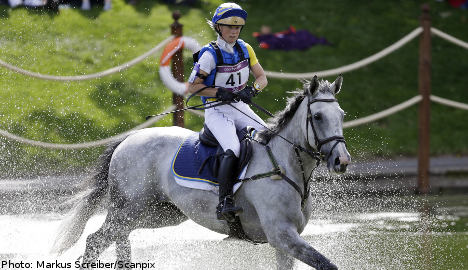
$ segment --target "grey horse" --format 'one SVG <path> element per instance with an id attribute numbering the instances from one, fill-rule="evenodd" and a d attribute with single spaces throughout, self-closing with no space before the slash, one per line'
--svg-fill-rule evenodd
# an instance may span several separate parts
<path id="1" fill-rule="evenodd" d="M 338 269 L 334 264 L 300 237 L 311 215 L 312 204 L 308 191 L 307 175 L 315 169 L 319 155 L 332 173 L 344 173 L 351 160 L 344 141 L 342 128 L 344 113 L 335 98 L 342 85 L 341 75 L 332 83 L 316 78 L 304 84 L 304 88 L 289 99 L 286 108 L 275 115 L 270 121 L 269 127 L 257 135 L 268 139 L 267 146 L 253 142 L 253 153 L 245 177 L 251 177 L 270 171 L 276 162 L 277 175 L 244 182 L 235 195 L 236 204 L 245 210 L 239 216 L 245 236 L 253 241 L 267 242 L 276 250 L 277 269 L 293 269 L 295 258 L 317 269 Z M 87 237 L 83 263 L 96 261 L 101 253 L 115 242 L 118 261 L 131 261 L 131 251 L 129 235 L 132 230 L 145 227 L 154 228 L 177 225 L 188 219 L 218 233 L 229 234 L 230 228 L 226 222 L 217 220 L 215 212 L 219 197 L 214 192 L 183 187 L 177 184 L 171 171 L 171 162 L 180 145 L 193 131 L 177 127 L 156 127 L 137 131 L 111 146 L 102 154 L 99 170 L 90 182 L 87 190 L 77 196 L 78 202 L 62 225 L 53 250 L 60 253 L 74 245 L 81 235 L 88 220 L 96 210 L 103 198 L 109 194 L 110 200 L 107 216 L 101 228 Z"/>

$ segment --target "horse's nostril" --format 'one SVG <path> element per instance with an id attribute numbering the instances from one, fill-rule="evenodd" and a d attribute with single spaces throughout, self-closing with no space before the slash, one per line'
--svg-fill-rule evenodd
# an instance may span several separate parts
<path id="1" fill-rule="evenodd" d="M 348 164 L 341 164 L 340 166 L 340 170 L 341 172 L 345 172 L 347 168 Z"/>
<path id="2" fill-rule="evenodd" d="M 335 160 L 335 164 L 336 166 L 340 165 L 340 161 L 339 157 L 336 157 Z"/>

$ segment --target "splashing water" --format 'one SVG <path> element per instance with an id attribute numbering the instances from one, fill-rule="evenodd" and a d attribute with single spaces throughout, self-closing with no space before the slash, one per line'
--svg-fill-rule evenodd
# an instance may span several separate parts
<path id="1" fill-rule="evenodd" d="M 342 269 L 467 269 L 468 231 L 465 226 L 468 220 L 468 204 L 443 205 L 439 202 L 447 198 L 437 198 L 437 202 L 428 203 L 416 197 L 371 197 L 320 198 L 316 196 L 316 211 L 302 235 L 311 245 L 328 257 Z M 187 221 L 178 226 L 159 229 L 145 229 L 135 230 L 130 236 L 133 249 L 133 262 L 155 263 L 153 269 L 275 269 L 275 259 L 273 250 L 267 244 L 255 245 L 235 240 L 223 240 L 226 236 L 208 230 L 191 221 Z M 31 269 L 39 269 L 42 263 L 69 263 L 73 269 L 76 260 L 84 250 L 86 236 L 98 229 L 104 220 L 105 214 L 95 215 L 88 223 L 84 233 L 76 245 L 60 256 L 48 254 L 63 215 L 54 213 L 39 214 L 6 215 L 0 216 L 0 260 L 18 263 L 23 262 L 31 264 Z M 111 246 L 99 259 L 104 262 L 115 262 L 115 247 Z M 326 203 L 336 205 L 324 211 L 320 211 Z M 295 269 L 310 269 L 305 264 L 299 263 Z M 452 196 L 452 203 L 458 199 Z"/>

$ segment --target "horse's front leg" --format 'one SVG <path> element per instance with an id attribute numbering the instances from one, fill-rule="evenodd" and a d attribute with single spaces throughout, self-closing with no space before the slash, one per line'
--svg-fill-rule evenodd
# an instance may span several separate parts
<path id="1" fill-rule="evenodd" d="M 263 228 L 267 236 L 268 242 L 281 253 L 281 251 L 319 270 L 326 270 L 339 269 L 332 262 L 319 252 L 308 244 L 306 241 L 301 238 L 294 225 L 287 222 L 275 222 Z M 286 254 L 279 254 L 280 256 L 284 256 Z M 281 257 L 279 257 L 280 261 Z"/>
<path id="2" fill-rule="evenodd" d="M 283 265 L 287 265 L 288 263 L 284 256 L 287 254 L 317 269 L 339 269 L 333 263 L 319 252 L 308 244 L 299 234 L 307 223 L 309 216 L 307 209 L 302 213 L 300 205 L 300 198 L 292 188 L 289 194 L 286 194 L 282 188 L 283 196 L 277 196 L 275 200 L 263 199 L 257 196 L 253 200 L 263 230 L 270 245 L 278 250 L 277 255 L 278 264 L 283 260 Z M 265 193 L 274 193 L 276 190 L 270 190 Z"/>
<path id="3" fill-rule="evenodd" d="M 292 257 L 287 253 L 281 250 L 277 249 L 275 249 L 276 260 L 277 264 L 277 270 L 290 270 L 294 268 L 295 261 L 296 260 Z"/>

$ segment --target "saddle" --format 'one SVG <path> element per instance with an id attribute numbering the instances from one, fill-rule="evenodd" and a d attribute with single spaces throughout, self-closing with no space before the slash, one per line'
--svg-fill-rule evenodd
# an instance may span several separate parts
<path id="1" fill-rule="evenodd" d="M 172 166 L 172 172 L 177 183 L 183 186 L 197 189 L 210 190 L 217 192 L 218 182 L 217 178 L 218 174 L 219 166 L 224 155 L 224 151 L 214 136 L 205 125 L 200 132 L 189 136 L 180 146 L 173 159 Z M 240 143 L 240 156 L 237 171 L 239 178 L 244 173 L 252 155 L 252 148 L 251 135 L 254 133 L 255 129 L 251 127 L 247 127 L 237 132 Z"/>
<path id="2" fill-rule="evenodd" d="M 237 133 L 240 143 L 240 150 L 238 166 L 237 171 L 238 176 L 242 170 L 248 163 L 252 155 L 252 141 L 251 143 L 252 133 L 256 130 L 252 127 L 249 126 L 237 131 Z M 209 147 L 217 147 L 216 154 L 210 158 L 214 158 L 212 169 L 213 176 L 218 177 L 218 172 L 219 166 L 223 156 L 224 151 L 215 137 L 205 124 L 199 133 L 199 139 L 201 143 Z M 202 165 L 203 166 L 206 164 L 206 160 Z M 201 170 L 204 168 L 202 167 L 199 169 Z"/>

